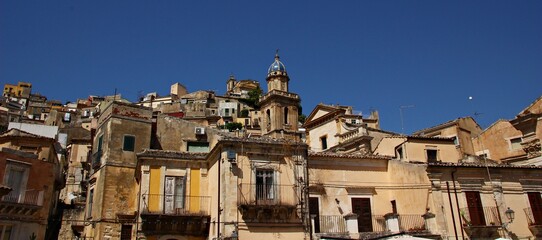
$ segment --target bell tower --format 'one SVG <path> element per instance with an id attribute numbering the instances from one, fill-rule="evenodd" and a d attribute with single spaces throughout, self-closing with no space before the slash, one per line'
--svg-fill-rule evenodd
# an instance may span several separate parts
<path id="1" fill-rule="evenodd" d="M 266 135 L 278 139 L 282 138 L 291 140 L 300 141 L 300 135 L 298 132 L 298 107 L 300 103 L 300 98 L 297 94 L 289 92 L 288 89 L 289 77 L 284 64 L 280 60 L 277 49 L 274 62 L 269 67 L 266 79 L 268 89 L 267 93 L 260 98 L 260 108 L 262 115 L 262 135 Z"/>

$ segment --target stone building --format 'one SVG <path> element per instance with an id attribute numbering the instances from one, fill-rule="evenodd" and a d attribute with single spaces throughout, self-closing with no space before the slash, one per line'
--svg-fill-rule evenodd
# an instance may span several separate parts
<path id="1" fill-rule="evenodd" d="M 3 179 L 2 185 L 10 188 L 9 192 L 0 199 L 0 234 L 2 239 L 51 239 L 51 233 L 54 223 L 53 215 L 56 211 L 58 193 L 63 186 L 62 168 L 55 149 L 55 139 L 32 134 L 18 129 L 10 129 L 0 135 L 0 179 Z"/>
<path id="2" fill-rule="evenodd" d="M 61 131 L 67 133 L 67 148 L 66 157 L 68 166 L 66 172 L 66 180 L 65 187 L 60 193 L 59 199 L 62 209 L 62 225 L 57 239 L 72 239 L 83 236 L 84 227 L 86 222 L 85 208 L 87 197 L 89 168 L 87 163 L 91 157 L 92 145 L 92 137 L 90 131 L 81 127 L 76 127 L 69 129 L 61 129 Z"/>
<path id="3" fill-rule="evenodd" d="M 504 163 L 512 163 L 519 160 L 525 159 L 526 154 L 521 145 L 522 139 L 522 133 L 513 126 L 508 120 L 500 119 L 487 128 L 477 136 L 472 139 L 474 147 L 475 147 L 477 156 L 486 158 Z"/>
<path id="4" fill-rule="evenodd" d="M 138 239 L 207 239 L 209 232 L 211 201 L 209 194 L 207 165 L 205 157 L 207 153 L 197 153 L 176 151 L 154 150 L 147 149 L 138 154 L 138 163 L 136 178 L 140 186 L 138 204 L 138 224 L 136 224 Z"/>
<path id="5" fill-rule="evenodd" d="M 101 106 L 97 126 L 92 145 L 91 170 L 88 183 L 88 191 L 86 199 L 86 222 L 82 235 L 84 237 L 92 237 L 96 239 L 131 239 L 135 234 L 136 227 L 134 227 L 136 217 L 138 185 L 134 178 L 137 161 L 136 153 L 150 148 L 151 137 L 152 109 L 114 101 L 105 101 L 103 106 Z"/>
<path id="6" fill-rule="evenodd" d="M 10 97 L 23 98 L 28 99 L 31 93 L 32 88 L 32 84 L 30 83 L 22 82 L 18 82 L 18 84 L 17 85 L 11 84 L 6 84 L 4 85 L 3 96 L 6 97 Z"/>
<path id="7" fill-rule="evenodd" d="M 522 133 L 521 146 L 527 155 L 523 161 L 518 161 L 518 164 L 528 165 L 531 164 L 538 165 L 538 166 L 542 165 L 542 149 L 541 145 L 542 133 L 542 96 L 537 99 L 531 104 L 521 111 L 514 119 L 510 121 L 512 125 Z"/>
<path id="8" fill-rule="evenodd" d="M 458 153 L 461 157 L 476 156 L 476 151 L 474 145 L 473 147 L 472 138 L 477 137 L 482 132 L 481 128 L 472 117 L 462 117 L 441 124 L 414 132 L 412 135 L 418 136 L 437 137 L 453 138 L 455 143 L 457 147 Z"/>
<path id="9" fill-rule="evenodd" d="M 280 60 L 278 52 L 275 57 L 275 61 L 271 65 L 268 70 L 266 81 L 267 81 L 267 93 L 260 97 L 259 103 L 261 112 L 263 116 L 261 129 L 264 136 L 269 136 L 273 138 L 285 138 L 299 141 L 300 138 L 298 130 L 298 109 L 300 105 L 300 98 L 297 94 L 289 92 L 289 83 L 290 79 L 284 65 Z"/>
<path id="10" fill-rule="evenodd" d="M 315 152 L 326 151 L 340 151 L 344 152 L 363 151 L 368 153 L 372 152 L 374 148 L 383 137 L 395 134 L 385 131 L 379 129 L 379 125 L 378 112 L 374 111 L 368 118 L 363 118 L 363 115 L 353 113 L 352 107 L 346 106 L 338 106 L 318 104 L 309 115 L 303 125 L 307 132 L 306 137 L 311 150 Z"/>

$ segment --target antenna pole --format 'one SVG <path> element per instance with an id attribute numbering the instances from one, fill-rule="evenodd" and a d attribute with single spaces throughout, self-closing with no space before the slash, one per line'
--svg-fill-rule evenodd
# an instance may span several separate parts
<path id="1" fill-rule="evenodd" d="M 412 108 L 416 106 L 412 105 L 407 105 L 405 106 L 400 106 L 400 112 L 401 124 L 401 128 L 402 132 L 400 133 L 404 134 L 404 126 L 403 113 L 403 109 L 408 108 Z"/>

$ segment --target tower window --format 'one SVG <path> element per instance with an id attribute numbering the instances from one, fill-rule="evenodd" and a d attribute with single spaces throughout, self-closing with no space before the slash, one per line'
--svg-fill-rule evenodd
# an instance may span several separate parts
<path id="1" fill-rule="evenodd" d="M 267 118 L 267 124 L 270 125 L 271 121 L 271 115 L 270 110 L 269 108 L 266 112 Z"/>
<path id="2" fill-rule="evenodd" d="M 123 150 L 126 151 L 132 151 L 132 153 L 135 149 L 135 136 L 125 135 L 124 137 Z"/>
<path id="3" fill-rule="evenodd" d="M 284 109 L 284 124 L 288 124 L 288 109 L 286 106 Z"/>

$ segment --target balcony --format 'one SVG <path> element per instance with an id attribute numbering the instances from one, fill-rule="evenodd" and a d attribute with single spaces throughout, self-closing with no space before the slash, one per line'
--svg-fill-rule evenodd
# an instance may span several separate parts
<path id="1" fill-rule="evenodd" d="M 208 234 L 210 218 L 210 210 L 211 198 L 207 196 L 168 195 L 158 194 L 142 194 L 142 209 L 140 214 L 142 221 L 142 230 L 150 235 L 159 234 L 171 234 L 178 233 L 196 236 L 205 236 Z"/>
<path id="2" fill-rule="evenodd" d="M 240 184 L 238 187 L 238 207 L 246 223 L 293 223 L 300 224 L 301 220 L 296 213 L 296 209 L 298 201 L 298 195 L 293 185 L 259 184 Z"/>
<path id="3" fill-rule="evenodd" d="M 101 150 L 99 151 L 98 151 L 92 154 L 92 168 L 95 169 L 100 167 L 101 166 L 101 162 L 102 152 Z"/>
<path id="4" fill-rule="evenodd" d="M 151 215 L 163 215 L 186 216 L 210 216 L 210 197 L 206 196 L 171 195 L 155 194 L 143 194 L 142 197 L 143 205 L 142 214 Z"/>
<path id="5" fill-rule="evenodd" d="M 365 137 L 369 136 L 366 128 L 358 128 L 357 129 L 350 131 L 347 132 L 339 135 L 339 142 L 342 143 L 343 143 L 349 140 L 360 137 Z"/>
<path id="6" fill-rule="evenodd" d="M 342 234 L 347 233 L 347 230 L 345 218 L 341 215 L 323 215 L 316 217 L 314 220 L 314 224 L 313 228 L 315 233 L 321 233 L 319 232 L 325 233 Z"/>
<path id="7" fill-rule="evenodd" d="M 464 228 L 468 235 L 472 238 L 490 238 L 499 237 L 498 231 L 502 226 L 502 224 L 498 209 L 497 207 L 483 207 L 481 208 L 464 208 L 460 209 L 461 217 L 463 221 Z"/>
<path id="8" fill-rule="evenodd" d="M 527 217 L 529 229 L 537 239 L 542 237 L 542 208 L 538 207 L 539 208 L 525 208 L 524 211 Z"/>
<path id="9" fill-rule="evenodd" d="M 421 214 L 399 214 L 398 217 L 399 227 L 400 231 L 404 232 L 415 233 L 420 232 L 424 232 L 426 231 L 425 222 Z"/>
<path id="10" fill-rule="evenodd" d="M 13 191 L 9 193 L 2 198 L 0 202 L 0 214 L 17 215 L 26 216 L 30 216 L 37 212 L 43 205 L 44 191 L 33 190 L 29 190 L 21 193 L 18 193 Z"/>
<path id="11" fill-rule="evenodd" d="M 350 238 L 354 233 L 348 232 L 345 216 L 341 215 L 311 215 L 311 222 L 314 236 L 318 239 L 321 238 Z M 360 222 L 359 219 L 354 222 L 355 225 L 357 223 L 360 239 L 369 239 L 373 237 L 376 237 L 385 232 L 387 232 L 386 221 L 383 215 L 371 215 L 369 220 L 367 221 Z"/>

